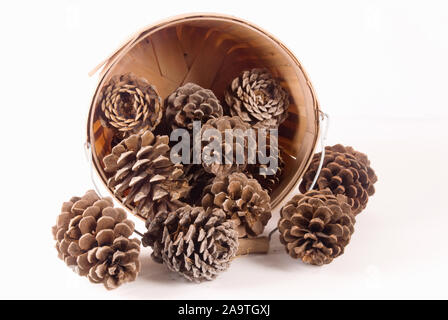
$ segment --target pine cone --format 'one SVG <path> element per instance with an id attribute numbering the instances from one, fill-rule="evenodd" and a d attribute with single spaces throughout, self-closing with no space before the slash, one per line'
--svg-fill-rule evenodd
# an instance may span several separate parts
<path id="1" fill-rule="evenodd" d="M 297 259 L 302 259 L 303 262 L 315 265 L 321 265 L 330 263 L 335 258 L 343 254 L 346 246 L 349 242 L 354 230 L 355 219 L 350 207 L 346 202 L 346 197 L 342 195 L 334 196 L 329 189 L 319 191 L 310 191 L 304 194 L 300 194 L 295 196 L 282 208 L 280 213 L 281 217 L 278 224 L 281 243 L 285 245 L 287 251 L 292 258 Z"/>
<path id="2" fill-rule="evenodd" d="M 114 129 L 119 139 L 125 138 L 142 130 L 154 130 L 161 120 L 163 114 L 161 98 L 157 93 L 154 87 L 147 82 L 145 78 L 140 78 L 131 73 L 123 75 L 117 75 L 111 78 L 107 85 L 104 86 L 99 96 L 98 104 L 101 110 L 101 121 L 103 126 Z"/>
<path id="3" fill-rule="evenodd" d="M 146 218 L 151 218 L 159 211 L 172 211 L 184 205 L 178 199 L 186 195 L 189 190 L 187 182 L 182 178 L 183 172 L 181 164 L 173 164 L 170 160 L 169 136 L 154 136 L 150 131 L 146 132 L 130 136 L 112 149 L 112 153 L 104 158 L 105 172 L 112 174 L 108 181 L 108 185 L 114 192 L 116 196 L 122 198 L 126 205 L 132 205 L 134 213 Z"/>
<path id="4" fill-rule="evenodd" d="M 200 204 L 202 198 L 202 194 L 204 187 L 211 183 L 214 177 L 214 175 L 205 171 L 205 170 L 201 164 L 190 164 L 188 165 L 184 165 L 184 176 L 188 183 L 191 188 L 187 196 L 184 198 L 185 202 L 191 205 L 196 205 Z"/>
<path id="5" fill-rule="evenodd" d="M 56 241 L 56 248 L 58 252 L 58 257 L 62 260 L 69 266 L 76 266 L 76 257 L 69 254 L 68 249 L 73 239 L 79 238 L 78 234 L 66 234 L 69 229 L 70 223 L 74 218 L 82 215 L 85 209 L 100 201 L 100 199 L 94 191 L 90 190 L 82 197 L 72 197 L 68 202 L 64 202 L 61 209 L 61 212 L 57 218 L 56 225 L 52 227 L 53 236 Z M 102 203 L 107 202 L 107 206 L 112 206 L 113 204 L 111 200 L 106 198 L 97 203 Z"/>
<path id="6" fill-rule="evenodd" d="M 369 197 L 375 193 L 374 184 L 377 180 L 375 173 L 370 166 L 370 162 L 365 154 L 356 151 L 351 147 L 345 147 L 339 144 L 334 146 L 325 148 L 325 155 L 322 169 L 314 189 L 319 190 L 328 188 L 335 194 L 342 194 L 348 197 L 347 202 L 352 206 L 352 210 L 355 215 L 359 214 L 366 206 Z M 315 154 L 309 167 L 300 185 L 300 191 L 303 193 L 309 189 L 314 178 L 320 162 L 321 153 Z"/>
<path id="7" fill-rule="evenodd" d="M 189 280 L 197 282 L 214 279 L 218 273 L 227 269 L 238 248 L 238 237 L 231 221 L 226 220 L 226 214 L 220 209 L 205 209 L 201 207 L 192 207 L 187 205 L 171 213 L 159 212 L 152 221 L 148 220 L 147 225 L 148 230 L 143 237 L 143 245 L 153 247 L 152 255 L 155 261 L 165 263 L 171 271 L 177 272 Z"/>
<path id="8" fill-rule="evenodd" d="M 228 176 L 224 176 L 216 177 L 211 184 L 204 189 L 204 194 L 201 205 L 205 208 L 215 207 L 223 209 L 229 219 L 233 220 L 240 237 L 255 237 L 261 234 L 264 230 L 264 228 L 271 217 L 270 198 L 268 194 L 255 179 L 251 179 L 242 173 L 234 173 Z"/>
<path id="9" fill-rule="evenodd" d="M 237 139 L 237 133 L 240 132 L 244 134 L 246 130 L 251 129 L 250 125 L 244 122 L 238 117 L 224 116 L 218 119 L 212 119 L 202 126 L 200 137 L 204 138 L 204 133 L 208 130 L 217 130 L 217 132 L 221 133 L 221 154 L 217 156 L 221 161 L 214 161 L 213 154 L 211 156 L 207 146 L 211 146 L 209 141 L 203 141 L 202 146 L 203 157 L 202 165 L 207 172 L 217 175 L 225 175 L 234 172 L 244 170 L 248 162 L 248 157 L 249 147 L 256 146 L 255 136 L 247 135 L 243 137 L 243 145 L 239 144 L 241 139 Z M 225 150 L 228 150 L 225 137 L 226 130 L 230 130 L 234 135 L 232 146 L 232 153 L 227 154 Z M 243 163 L 237 163 L 237 152 L 243 152 L 242 156 L 244 155 Z M 226 164 L 226 161 L 231 163 Z"/>
<path id="10" fill-rule="evenodd" d="M 166 100 L 166 114 L 167 122 L 171 125 L 172 129 L 182 128 L 193 129 L 193 121 L 200 121 L 202 124 L 213 118 L 218 118 L 223 116 L 223 110 L 219 101 L 211 90 L 202 88 L 198 85 L 191 83 L 187 83 L 174 91 Z"/>
<path id="11" fill-rule="evenodd" d="M 122 209 L 113 207 L 113 201 L 109 198 L 100 199 L 92 189 L 81 198 L 74 197 L 70 201 L 63 204 L 61 213 L 58 217 L 56 226 L 53 227 L 53 234 L 57 242 L 56 247 L 60 256 L 69 266 L 74 266 L 76 271 L 82 276 L 87 276 L 90 281 L 96 283 L 103 283 L 107 289 L 113 289 L 124 283 L 135 280 L 140 268 L 138 257 L 140 252 L 140 243 L 138 239 L 129 239 L 134 230 L 134 223 L 126 218 L 126 212 Z"/>
<path id="12" fill-rule="evenodd" d="M 251 69 L 253 70 L 243 72 L 236 78 L 232 82 L 225 94 L 225 100 L 230 110 L 231 116 L 238 116 L 244 121 L 249 123 L 256 128 L 277 128 L 288 116 L 287 110 L 289 106 L 289 96 L 287 92 L 273 77 L 267 70 L 261 69 Z"/>
<path id="13" fill-rule="evenodd" d="M 256 163 L 258 164 L 248 164 L 245 173 L 250 177 L 255 179 L 259 182 L 263 189 L 267 190 L 270 195 L 280 182 L 280 179 L 284 171 L 285 163 L 281 155 L 280 149 L 276 146 L 277 152 L 277 167 L 270 169 L 269 167 L 269 163 L 273 163 L 274 159 L 273 151 L 274 145 L 272 147 L 270 143 L 265 144 L 266 151 L 266 155 L 271 162 L 264 164 Z M 263 167 L 267 172 L 265 173 L 260 171 Z M 257 152 L 259 154 L 261 153 L 260 148 Z M 256 158 L 259 159 L 259 157 Z"/>

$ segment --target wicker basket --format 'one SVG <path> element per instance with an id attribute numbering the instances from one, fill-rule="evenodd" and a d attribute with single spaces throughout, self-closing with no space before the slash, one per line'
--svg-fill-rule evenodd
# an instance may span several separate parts
<path id="1" fill-rule="evenodd" d="M 273 75 L 282 80 L 282 84 L 292 96 L 288 119 L 279 127 L 279 143 L 287 165 L 281 182 L 272 194 L 272 206 L 274 210 L 290 192 L 296 188 L 309 164 L 317 144 L 319 132 L 319 104 L 309 79 L 301 65 L 291 52 L 278 40 L 268 33 L 250 23 L 237 18 L 218 14 L 194 14 L 174 17 L 150 26 L 138 32 L 121 47 L 95 69 L 92 74 L 102 68 L 99 84 L 93 97 L 88 119 L 87 134 L 87 142 L 91 145 L 93 166 L 104 183 L 108 180 L 103 170 L 102 158 L 110 152 L 112 132 L 102 127 L 99 118 L 99 111 L 95 109 L 99 92 L 112 76 L 129 72 L 145 78 L 154 85 L 163 99 L 179 86 L 188 82 L 194 82 L 206 88 L 211 88 L 222 101 L 225 88 L 241 71 L 257 67 L 263 67 L 269 69 Z"/>

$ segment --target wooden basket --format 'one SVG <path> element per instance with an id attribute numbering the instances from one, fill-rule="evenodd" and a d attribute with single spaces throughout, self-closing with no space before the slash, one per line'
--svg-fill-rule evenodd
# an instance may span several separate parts
<path id="1" fill-rule="evenodd" d="M 257 67 L 267 68 L 275 76 L 281 80 L 281 84 L 287 89 L 291 97 L 291 104 L 289 108 L 289 116 L 279 129 L 279 142 L 286 164 L 286 168 L 280 183 L 271 196 L 274 210 L 288 194 L 295 190 L 310 162 L 317 143 L 319 132 L 319 105 L 312 86 L 302 66 L 292 53 L 278 40 L 267 32 L 252 24 L 234 17 L 217 14 L 192 14 L 174 17 L 145 28 L 134 35 L 120 48 L 94 70 L 92 74 L 102 68 L 99 83 L 92 100 L 87 127 L 87 142 L 91 145 L 93 166 L 105 185 L 107 180 L 101 159 L 110 152 L 112 132 L 101 126 L 97 106 L 98 93 L 113 75 L 131 72 L 146 79 L 154 85 L 163 99 L 179 86 L 188 82 L 193 82 L 210 89 L 223 101 L 223 94 L 226 87 L 241 71 Z"/>

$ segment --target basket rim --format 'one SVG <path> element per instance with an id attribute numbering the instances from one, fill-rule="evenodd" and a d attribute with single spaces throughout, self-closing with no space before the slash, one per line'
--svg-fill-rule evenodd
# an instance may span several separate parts
<path id="1" fill-rule="evenodd" d="M 314 123 L 316 131 L 313 140 L 313 145 L 312 150 L 304 160 L 305 164 L 303 171 L 300 173 L 296 172 L 294 176 L 278 195 L 274 202 L 271 205 L 273 211 L 279 208 L 287 199 L 290 194 L 294 192 L 298 192 L 298 187 L 304 174 L 308 168 L 311 162 L 318 145 L 319 138 L 321 134 L 320 125 L 320 107 L 315 90 L 311 83 L 309 76 L 298 59 L 287 46 L 282 43 L 278 38 L 262 28 L 246 20 L 230 15 L 215 13 L 188 13 L 170 17 L 160 20 L 141 29 L 135 33 L 127 40 L 107 58 L 94 68 L 88 75 L 92 76 L 100 70 L 98 85 L 95 90 L 91 101 L 87 121 L 87 135 L 86 143 L 90 145 L 92 151 L 91 156 L 92 164 L 103 185 L 117 202 L 124 206 L 132 212 L 131 208 L 123 204 L 121 200 L 116 197 L 107 186 L 107 182 L 100 173 L 101 166 L 95 154 L 95 146 L 91 142 L 91 122 L 99 91 L 103 88 L 104 82 L 113 66 L 139 42 L 152 33 L 172 25 L 193 20 L 219 20 L 237 23 L 254 30 L 264 36 L 267 37 L 283 50 L 299 69 L 305 79 L 313 101 L 314 117 Z M 146 219 L 136 214 L 134 215 L 144 220 Z"/>

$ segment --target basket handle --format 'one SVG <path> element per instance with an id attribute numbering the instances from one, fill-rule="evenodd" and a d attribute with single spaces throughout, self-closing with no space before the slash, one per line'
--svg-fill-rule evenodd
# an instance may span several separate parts
<path id="1" fill-rule="evenodd" d="M 319 110 L 319 112 L 323 125 L 322 123 L 321 130 L 321 136 L 320 141 L 321 155 L 317 171 L 311 185 L 310 186 L 308 190 L 309 191 L 313 189 L 317 181 L 321 171 L 323 164 L 325 156 L 325 152 L 326 142 L 328 130 L 330 123 L 330 118 L 328 114 L 323 112 L 324 111 Z"/>
<path id="2" fill-rule="evenodd" d="M 134 34 L 125 41 L 124 40 L 123 44 L 119 47 L 111 54 L 105 59 L 101 62 L 88 73 L 88 76 L 91 77 L 95 74 L 102 68 L 107 65 L 116 58 L 126 49 L 130 46 L 139 38 L 142 33 L 142 31 L 140 31 Z"/>
<path id="3" fill-rule="evenodd" d="M 86 141 L 84 144 L 84 150 L 86 158 L 86 159 L 88 162 L 89 169 L 90 173 L 90 179 L 97 194 L 101 197 L 103 197 L 102 193 L 100 191 L 95 179 L 95 176 L 93 168 L 92 157 L 93 159 L 92 149 L 90 143 L 91 142 Z"/>

